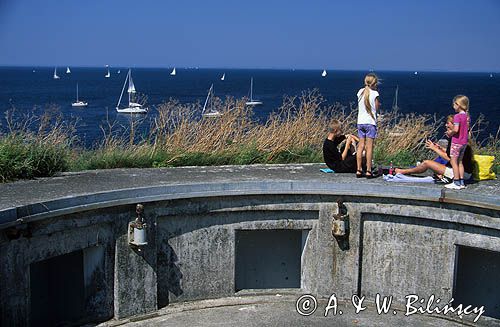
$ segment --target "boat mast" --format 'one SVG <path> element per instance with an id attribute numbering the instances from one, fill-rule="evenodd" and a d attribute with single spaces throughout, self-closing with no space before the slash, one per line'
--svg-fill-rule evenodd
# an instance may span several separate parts
<path id="1" fill-rule="evenodd" d="M 207 104 L 209 100 L 210 96 L 211 93 L 213 88 L 213 84 L 212 84 L 208 92 L 206 100 L 203 107 L 202 114 L 203 115 L 206 109 Z"/>
<path id="2" fill-rule="evenodd" d="M 251 79 L 250 97 L 250 101 L 253 102 L 253 76 Z"/>
<path id="3" fill-rule="evenodd" d="M 78 82 L 77 84 L 77 95 L 76 102 L 79 102 L 79 95 Z"/>
<path id="4" fill-rule="evenodd" d="M 395 97 L 393 103 L 392 109 L 394 110 L 398 109 L 398 90 L 399 86 L 397 85 L 395 93 Z"/>

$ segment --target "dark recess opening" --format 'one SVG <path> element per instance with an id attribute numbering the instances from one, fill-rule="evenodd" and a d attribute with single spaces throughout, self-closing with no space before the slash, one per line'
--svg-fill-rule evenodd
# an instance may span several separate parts
<path id="1" fill-rule="evenodd" d="M 298 288 L 301 286 L 301 274 L 302 230 L 238 230 L 236 233 L 235 287 L 236 291 L 244 289 Z"/>
<path id="2" fill-rule="evenodd" d="M 499 294 L 500 286 L 500 253 L 486 250 L 462 246 L 457 246 L 457 258 L 455 270 L 455 281 L 453 290 L 454 306 L 461 303 L 465 305 L 471 305 L 475 307 L 479 307 L 484 305 L 485 313 L 484 315 L 499 319 L 500 317 L 500 298 Z"/>
<path id="3" fill-rule="evenodd" d="M 30 267 L 30 283 L 31 303 L 30 318 L 31 326 L 60 326 L 71 325 L 75 323 L 84 316 L 84 290 L 83 251 L 80 250 L 31 264 Z"/>

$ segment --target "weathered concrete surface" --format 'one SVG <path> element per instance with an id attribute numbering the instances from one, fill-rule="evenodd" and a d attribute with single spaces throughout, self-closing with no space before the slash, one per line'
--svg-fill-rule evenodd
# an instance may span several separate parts
<path id="1" fill-rule="evenodd" d="M 140 201 L 155 201 L 186 197 L 199 197 L 238 194 L 336 194 L 366 196 L 370 197 L 385 196 L 404 199 L 414 199 L 474 205 L 499 209 L 500 184 L 496 181 L 485 181 L 471 185 L 465 190 L 459 191 L 445 190 L 441 185 L 427 184 L 400 184 L 384 182 L 381 178 L 370 180 L 356 180 L 352 174 L 324 174 L 319 171 L 320 164 L 306 164 L 304 165 L 271 165 L 169 168 L 159 169 L 128 169 L 102 170 L 63 174 L 58 177 L 11 183 L 0 185 L 0 227 L 8 225 L 20 219 L 19 222 L 87 210 L 133 203 Z"/>
<path id="2" fill-rule="evenodd" d="M 289 295 L 277 294 L 269 295 L 226 298 L 185 303 L 172 305 L 153 314 L 99 324 L 103 327 L 124 326 L 146 326 L 150 327 L 165 326 L 269 326 L 354 326 L 376 327 L 397 326 L 434 327 L 475 326 L 469 322 L 461 320 L 457 317 L 422 314 L 416 314 L 405 316 L 406 308 L 394 306 L 387 314 L 378 315 L 374 303 L 365 302 L 366 309 L 356 314 L 354 306 L 348 301 L 338 301 L 337 315 L 333 315 L 334 309 L 328 310 L 328 314 L 325 318 L 325 309 L 328 304 L 328 299 L 317 299 L 317 310 L 312 315 L 306 316 L 298 315 L 296 307 L 296 302 L 300 295 Z"/>
<path id="3" fill-rule="evenodd" d="M 0 185 L 0 313 L 3 323 L 25 326 L 29 311 L 29 267 L 33 262 L 100 245 L 104 250 L 104 261 L 96 271 L 101 272 L 85 291 L 90 295 L 89 317 L 97 319 L 119 317 L 154 311 L 158 307 L 168 307 L 180 302 L 201 299 L 235 296 L 235 236 L 239 230 L 295 230 L 307 235 L 301 257 L 301 286 L 296 291 L 327 297 L 334 292 L 341 298 L 349 298 L 355 293 L 373 298 L 378 293 L 392 296 L 400 304 L 406 294 L 415 293 L 426 298 L 432 293 L 446 300 L 452 297 L 458 247 L 462 246 L 500 253 L 500 186 L 496 180 L 473 184 L 463 191 L 446 191 L 438 185 L 384 183 L 381 179 L 360 180 L 349 174 L 324 174 L 319 171 L 320 165 L 287 165 L 259 166 L 110 170 L 65 174 L 60 177 Z M 126 241 L 127 223 L 134 218 L 134 207 L 137 202 L 145 203 L 145 216 L 151 228 L 148 232 L 148 245 L 141 254 L 130 248 Z M 349 214 L 350 232 L 344 243 L 331 237 L 332 215 L 337 212 L 336 200 L 343 199 Z"/>

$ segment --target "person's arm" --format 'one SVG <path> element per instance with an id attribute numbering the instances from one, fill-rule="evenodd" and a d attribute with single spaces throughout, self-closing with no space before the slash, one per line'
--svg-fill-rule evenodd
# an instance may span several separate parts
<path id="1" fill-rule="evenodd" d="M 449 136 L 453 136 L 457 134 L 458 134 L 460 126 L 460 121 L 456 114 L 453 120 L 453 128 L 449 130 L 447 130 Z"/>
<path id="2" fill-rule="evenodd" d="M 436 144 L 429 140 L 427 140 L 426 143 L 426 147 L 430 149 L 436 153 L 437 155 L 446 160 L 449 161 L 451 160 L 449 156 L 447 155 L 446 150 L 442 148 L 437 144 Z"/>
<path id="3" fill-rule="evenodd" d="M 351 139 L 357 142 L 359 142 L 359 138 L 356 136 L 352 134 L 348 134 L 348 138 L 349 137 L 353 138 Z"/>
<path id="4" fill-rule="evenodd" d="M 351 136 L 353 135 L 347 135 L 347 138 L 345 146 L 343 151 L 341 155 L 342 160 L 345 160 L 349 151 L 352 141 L 353 140 Z"/>
<path id="5" fill-rule="evenodd" d="M 376 97 L 375 102 L 376 111 L 379 111 L 381 104 L 380 99 L 379 101 L 379 97 Z"/>

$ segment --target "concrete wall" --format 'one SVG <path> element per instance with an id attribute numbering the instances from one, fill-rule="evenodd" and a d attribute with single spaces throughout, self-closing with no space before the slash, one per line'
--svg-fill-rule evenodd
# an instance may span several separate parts
<path id="1" fill-rule="evenodd" d="M 144 203 L 148 229 L 148 245 L 140 250 L 127 244 L 127 223 L 135 217 L 133 204 L 56 216 L 28 224 L 23 235 L 12 236 L 12 230 L 3 230 L 0 245 L 0 301 L 2 325 L 25 325 L 37 323 L 30 320 L 29 264 L 78 250 L 85 250 L 84 270 L 87 317 L 96 320 L 119 318 L 152 311 L 173 302 L 222 297 L 235 295 L 236 267 L 236 235 L 238 230 L 295 230 L 306 236 L 302 241 L 300 256 L 300 288 L 296 289 L 297 293 L 309 293 L 326 297 L 334 293 L 341 297 L 350 298 L 354 293 L 374 297 L 377 293 L 394 296 L 401 303 L 405 295 L 413 293 L 422 296 L 434 295 L 446 300 L 452 297 L 455 277 L 457 245 L 466 246 L 500 252 L 499 211 L 475 206 L 378 197 L 343 196 L 344 202 L 349 214 L 350 230 L 348 239 L 342 242 L 331 236 L 332 217 L 337 211 L 337 195 L 291 194 L 265 194 L 207 197 L 189 197 Z M 283 263 L 291 264 L 293 259 Z"/>

